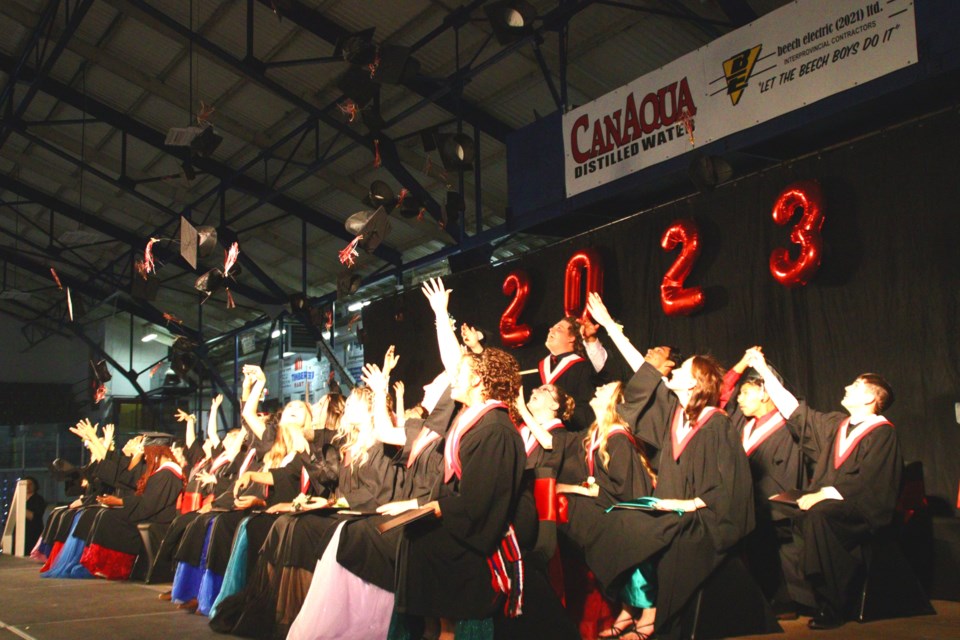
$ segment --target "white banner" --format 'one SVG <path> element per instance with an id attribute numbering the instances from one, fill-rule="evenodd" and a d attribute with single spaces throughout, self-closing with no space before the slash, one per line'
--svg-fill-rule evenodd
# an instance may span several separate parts
<path id="1" fill-rule="evenodd" d="M 912 0 L 797 0 L 592 102 L 563 115 L 566 190 L 569 197 L 617 179 L 917 62 L 916 27 Z"/>
<path id="2" fill-rule="evenodd" d="M 330 367 L 326 360 L 321 361 L 316 358 L 303 359 L 298 357 L 291 360 L 286 360 L 282 378 L 283 383 L 282 392 L 283 397 L 303 399 L 308 388 L 311 402 L 316 402 L 320 396 L 327 392 L 327 381 Z"/>

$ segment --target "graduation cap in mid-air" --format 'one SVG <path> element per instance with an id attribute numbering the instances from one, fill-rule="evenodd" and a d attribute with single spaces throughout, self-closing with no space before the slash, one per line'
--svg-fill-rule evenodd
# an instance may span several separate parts
<path id="1" fill-rule="evenodd" d="M 141 434 L 143 438 L 141 446 L 171 446 L 176 438 L 171 434 L 160 432 L 144 432 Z"/>
<path id="2" fill-rule="evenodd" d="M 198 258 L 204 258 L 210 255 L 217 246 L 217 230 L 211 226 L 200 226 L 194 227 L 185 217 L 181 217 L 180 232 L 180 254 L 192 268 L 197 269 Z"/>
<path id="3" fill-rule="evenodd" d="M 385 238 L 391 229 L 386 210 L 383 206 L 378 206 L 375 211 L 366 210 L 355 213 L 348 218 L 345 224 L 347 231 L 362 238 L 357 244 L 369 252 L 374 252 Z"/>

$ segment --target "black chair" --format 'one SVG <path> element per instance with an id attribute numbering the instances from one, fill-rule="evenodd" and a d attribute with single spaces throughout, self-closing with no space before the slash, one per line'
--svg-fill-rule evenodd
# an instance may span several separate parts
<path id="1" fill-rule="evenodd" d="M 862 623 L 874 620 L 936 614 L 928 598 L 914 566 L 905 553 L 905 543 L 915 563 L 923 550 L 915 547 L 933 548 L 930 533 L 920 525 L 930 520 L 924 488 L 922 462 L 913 462 L 904 467 L 895 520 L 891 525 L 879 530 L 863 545 L 864 580 L 853 618 Z"/>
<path id="2" fill-rule="evenodd" d="M 131 575 L 131 579 L 141 579 L 148 584 L 155 583 L 154 574 L 156 573 L 155 556 L 168 529 L 170 524 L 148 523 L 142 523 L 137 526 L 143 545 L 143 552 L 138 556 Z M 160 571 L 166 578 L 171 571 Z M 163 582 L 169 582 L 165 578 Z"/>
<path id="3" fill-rule="evenodd" d="M 677 628 L 671 636 L 692 640 L 705 640 L 772 633 L 779 633 L 783 631 L 761 589 L 752 576 L 740 556 L 732 553 L 726 557 L 700 588 L 696 594 L 680 613 Z"/>

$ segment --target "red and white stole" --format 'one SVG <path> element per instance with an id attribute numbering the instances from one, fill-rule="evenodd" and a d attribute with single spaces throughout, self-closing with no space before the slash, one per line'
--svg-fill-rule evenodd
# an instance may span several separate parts
<path id="1" fill-rule="evenodd" d="M 584 361 L 584 358 L 574 353 L 570 353 L 558 359 L 556 367 L 552 367 L 550 362 L 551 356 L 548 356 L 539 363 L 539 371 L 542 384 L 554 384 L 556 380 L 574 364 Z"/>
<path id="2" fill-rule="evenodd" d="M 182 482 L 184 478 L 182 469 L 180 465 L 175 462 L 171 461 L 166 461 L 159 466 L 151 473 L 151 477 L 162 470 L 166 469 L 173 472 Z"/>
<path id="3" fill-rule="evenodd" d="M 715 413 L 719 412 L 723 413 L 718 407 L 704 407 L 701 412 L 695 424 L 690 424 L 685 418 L 683 407 L 678 406 L 674 414 L 671 427 L 671 435 L 674 461 L 677 461 L 688 443 L 697 432 Z"/>
<path id="4" fill-rule="evenodd" d="M 588 469 L 588 475 L 595 478 L 595 453 L 599 450 L 601 442 L 600 429 L 595 429 L 591 435 L 586 454 L 586 462 Z M 633 436 L 627 429 L 620 425 L 615 425 L 608 431 L 607 440 L 615 434 L 622 433 L 629 438 L 635 449 L 637 444 Z"/>
<path id="5" fill-rule="evenodd" d="M 745 452 L 748 457 L 769 437 L 775 432 L 786 424 L 786 419 L 775 409 L 759 419 L 754 418 L 747 422 L 743 430 L 742 439 L 743 445 Z"/>
<path id="6" fill-rule="evenodd" d="M 256 451 L 254 448 L 250 448 L 239 470 L 237 475 L 238 477 L 242 475 L 248 470 L 256 455 Z"/>
<path id="7" fill-rule="evenodd" d="M 520 429 L 520 434 L 524 441 L 527 456 L 529 457 L 535 449 L 539 446 L 539 442 L 528 426 L 525 423 Z M 542 426 L 547 432 L 552 431 L 563 426 L 562 420 L 556 419 Z"/>
<path id="8" fill-rule="evenodd" d="M 448 433 L 444 453 L 445 463 L 444 482 L 448 482 L 455 474 L 460 479 L 462 472 L 459 450 L 462 438 L 480 419 L 490 411 L 496 409 L 507 409 L 507 405 L 500 401 L 491 399 L 468 408 L 459 415 L 455 424 Z"/>
<path id="9" fill-rule="evenodd" d="M 213 474 L 218 470 L 231 462 L 229 458 L 226 453 L 222 453 L 211 463 L 209 473 Z"/>
<path id="10" fill-rule="evenodd" d="M 410 452 L 406 464 L 406 468 L 411 468 L 415 461 L 424 450 L 441 437 L 438 433 L 424 426 L 411 446 Z"/>
<path id="11" fill-rule="evenodd" d="M 847 429 L 851 418 L 844 419 L 839 426 L 835 441 L 834 462 L 835 469 L 839 469 L 863 438 L 873 430 L 883 425 L 894 426 L 883 415 L 875 415 L 867 418 L 853 429 L 848 436 Z"/>
<path id="12" fill-rule="evenodd" d="M 309 475 L 307 471 L 306 467 L 302 467 L 300 477 L 300 492 L 303 494 L 307 494 L 307 492 L 310 487 L 310 482 Z"/>

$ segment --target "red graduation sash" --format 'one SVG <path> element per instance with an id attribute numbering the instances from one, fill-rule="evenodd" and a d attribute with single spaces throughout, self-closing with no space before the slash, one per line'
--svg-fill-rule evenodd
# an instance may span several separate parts
<path id="1" fill-rule="evenodd" d="M 600 444 L 599 429 L 595 429 L 590 437 L 590 441 L 586 455 L 586 461 L 588 468 L 588 475 L 595 478 L 595 453 L 599 450 Z M 620 425 L 616 425 L 609 430 L 607 440 L 614 435 L 621 433 L 629 439 L 636 449 L 637 444 L 632 434 Z"/>
<path id="2" fill-rule="evenodd" d="M 856 427 L 848 436 L 846 431 L 850 421 L 850 417 L 841 422 L 835 439 L 834 462 L 835 469 L 839 469 L 863 438 L 876 428 L 885 425 L 893 426 L 883 415 L 876 415 L 868 418 Z"/>
<path id="3" fill-rule="evenodd" d="M 448 435 L 445 445 L 444 455 L 445 463 L 444 482 L 449 482 L 454 475 L 461 477 L 462 469 L 459 454 L 459 449 L 462 438 L 483 416 L 493 409 L 507 409 L 507 405 L 503 402 L 491 399 L 467 409 L 460 414 L 456 423 Z"/>
<path id="4" fill-rule="evenodd" d="M 550 356 L 548 356 L 539 363 L 539 371 L 542 384 L 552 384 L 570 368 L 573 364 L 584 361 L 584 358 L 574 353 L 570 353 L 558 360 L 556 369 L 552 368 L 550 362 Z"/>
<path id="5" fill-rule="evenodd" d="M 717 412 L 722 412 L 718 407 L 704 407 L 699 416 L 695 424 L 687 426 L 685 420 L 683 408 L 678 406 L 674 414 L 671 427 L 671 435 L 673 450 L 673 457 L 676 462 L 688 443 L 700 428 Z"/>
<path id="6" fill-rule="evenodd" d="M 776 409 L 759 419 L 753 418 L 745 425 L 742 436 L 743 445 L 745 452 L 748 457 L 767 439 L 775 432 L 786 424 L 786 421 L 780 413 Z"/>
<path id="7" fill-rule="evenodd" d="M 539 444 L 539 442 L 526 424 L 524 424 L 520 429 L 520 434 L 524 441 L 527 456 L 529 457 Z M 563 426 L 562 420 L 554 419 L 553 421 L 542 427 L 549 432 Z"/>
<path id="8" fill-rule="evenodd" d="M 182 482 L 184 478 L 182 469 L 178 463 L 171 461 L 166 461 L 156 468 L 151 475 L 152 476 L 165 469 L 170 471 L 176 475 Z"/>
<path id="9" fill-rule="evenodd" d="M 427 447 L 441 437 L 441 435 L 425 426 L 421 430 L 411 447 L 406 464 L 406 468 L 411 468 L 414 462 Z"/>

